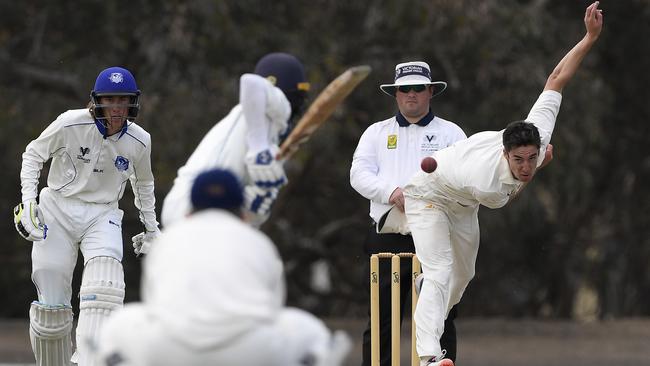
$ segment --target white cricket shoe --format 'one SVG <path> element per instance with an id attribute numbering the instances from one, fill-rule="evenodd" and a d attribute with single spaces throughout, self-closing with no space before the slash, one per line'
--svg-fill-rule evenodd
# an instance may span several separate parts
<path id="1" fill-rule="evenodd" d="M 426 359 L 422 359 L 420 362 L 420 366 L 454 366 L 454 362 L 451 360 L 446 358 L 439 361 L 435 361 L 435 356 L 434 358 Z"/>
<path id="2" fill-rule="evenodd" d="M 428 357 L 428 356 L 421 358 L 420 365 L 421 366 L 454 366 L 454 362 L 450 359 L 446 358 L 444 358 L 446 355 L 446 350 L 442 350 L 442 355 L 438 357 Z"/>

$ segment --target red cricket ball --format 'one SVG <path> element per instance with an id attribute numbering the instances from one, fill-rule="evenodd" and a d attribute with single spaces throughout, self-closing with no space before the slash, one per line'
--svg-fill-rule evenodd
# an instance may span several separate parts
<path id="1" fill-rule="evenodd" d="M 429 156 L 430 157 L 425 157 L 421 162 L 421 168 L 424 172 L 429 173 L 431 173 L 435 171 L 437 167 L 437 162 L 434 158 Z"/>

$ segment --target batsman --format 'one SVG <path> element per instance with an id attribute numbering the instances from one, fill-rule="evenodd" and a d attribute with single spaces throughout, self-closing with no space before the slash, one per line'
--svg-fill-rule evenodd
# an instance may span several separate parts
<path id="1" fill-rule="evenodd" d="M 244 185 L 244 213 L 247 221 L 255 226 L 260 226 L 268 219 L 273 204 L 279 193 L 280 189 L 288 183 L 282 161 L 275 159 L 280 143 L 290 131 L 296 117 L 302 113 L 303 105 L 310 86 L 306 79 L 304 68 L 301 62 L 291 54 L 277 52 L 265 55 L 258 62 L 253 73 L 245 73 L 240 78 L 239 103 L 207 133 L 184 165 L 179 169 L 171 190 L 164 199 L 161 216 L 163 225 L 167 227 L 187 216 L 191 211 L 190 191 L 196 176 L 206 170 L 218 168 L 232 170 Z"/>
<path id="2" fill-rule="evenodd" d="M 602 30 L 603 17 L 597 1 L 587 7 L 584 18 L 586 34 L 559 62 L 548 78 L 543 91 L 534 104 L 525 120 L 512 122 L 504 130 L 480 132 L 432 154 L 439 166 L 433 173 L 418 172 L 404 189 L 406 219 L 412 232 L 417 255 L 421 262 L 424 278 L 415 314 L 417 338 L 417 350 L 421 366 L 453 366 L 453 361 L 446 358 L 440 344 L 444 321 L 453 305 L 459 302 L 466 287 L 474 275 L 479 242 L 478 210 L 480 205 L 495 209 L 505 206 L 533 179 L 537 170 L 552 158 L 550 142 L 561 103 L 563 88 L 574 75 L 581 62 L 597 40 Z"/>

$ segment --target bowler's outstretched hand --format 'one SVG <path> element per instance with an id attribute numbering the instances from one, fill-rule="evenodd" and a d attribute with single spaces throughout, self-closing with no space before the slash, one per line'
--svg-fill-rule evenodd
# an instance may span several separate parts
<path id="1" fill-rule="evenodd" d="M 598 9 L 599 1 L 593 3 L 586 9 L 584 21 L 588 36 L 594 39 L 598 38 L 601 32 L 603 24 L 603 19 L 602 10 Z"/>

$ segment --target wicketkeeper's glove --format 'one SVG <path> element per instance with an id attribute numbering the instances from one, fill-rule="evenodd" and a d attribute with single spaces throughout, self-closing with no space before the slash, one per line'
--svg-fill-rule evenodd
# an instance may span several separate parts
<path id="1" fill-rule="evenodd" d="M 250 152 L 246 154 L 245 161 L 248 174 L 252 183 L 259 187 L 264 189 L 273 188 L 279 188 L 287 184 L 288 180 L 283 169 L 282 162 L 275 159 L 278 150 L 277 145 L 271 148 L 257 152 Z"/>
<path id="2" fill-rule="evenodd" d="M 39 241 L 45 239 L 47 235 L 47 226 L 43 221 L 42 215 L 36 201 L 32 199 L 19 204 L 14 209 L 14 220 L 15 228 L 22 237 L 30 241 Z"/>
<path id="3" fill-rule="evenodd" d="M 144 254 L 147 254 L 150 250 L 153 242 L 159 234 L 160 232 L 157 228 L 155 231 L 147 232 L 143 232 L 136 235 L 132 237 L 134 251 L 137 257 L 139 257 Z"/>

